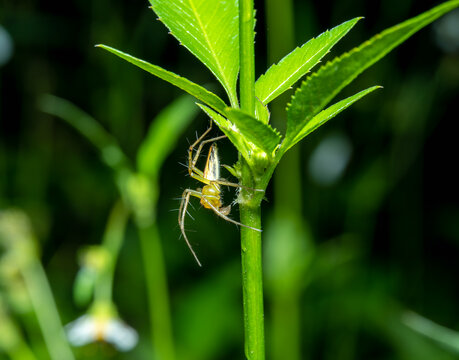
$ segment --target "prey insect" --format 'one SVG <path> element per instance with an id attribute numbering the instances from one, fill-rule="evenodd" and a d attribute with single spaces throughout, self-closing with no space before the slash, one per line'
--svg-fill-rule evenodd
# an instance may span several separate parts
<path id="1" fill-rule="evenodd" d="M 199 198 L 201 205 L 205 208 L 213 210 L 217 215 L 229 222 L 257 231 L 261 230 L 243 224 L 232 219 L 228 216 L 231 210 L 231 205 L 223 206 L 221 191 L 221 186 L 228 186 L 238 188 L 242 188 L 257 191 L 257 190 L 244 187 L 236 183 L 229 182 L 224 179 L 220 178 L 220 164 L 216 142 L 217 141 L 226 137 L 225 135 L 203 140 L 212 129 L 212 121 L 209 127 L 188 149 L 188 172 L 191 177 L 205 184 L 203 187 L 195 190 L 191 189 L 185 189 L 183 193 L 179 213 L 178 223 L 182 234 L 191 252 L 200 267 L 202 266 L 186 235 L 184 224 L 190 199 L 191 196 Z M 197 168 L 196 164 L 204 146 L 209 143 L 211 143 L 207 157 L 204 172 Z M 196 151 L 193 150 L 197 147 Z"/>

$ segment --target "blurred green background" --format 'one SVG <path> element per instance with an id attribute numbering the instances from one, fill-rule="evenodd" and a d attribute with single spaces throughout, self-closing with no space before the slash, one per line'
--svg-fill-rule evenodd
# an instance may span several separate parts
<path id="1" fill-rule="evenodd" d="M 340 98 L 377 83 L 385 88 L 368 97 L 307 138 L 299 152 L 301 194 L 290 194 L 300 200 L 302 210 L 293 222 L 277 216 L 271 187 L 263 206 L 266 247 L 266 323 L 268 359 L 453 359 L 459 356 L 456 350 L 413 331 L 401 315 L 408 309 L 451 329 L 459 330 L 459 217 L 457 157 L 459 74 L 459 13 L 455 11 L 419 33 L 351 84 Z M 181 95 L 181 91 L 94 47 L 98 43 L 108 44 L 202 84 L 218 87 L 210 72 L 178 44 L 143 1 L 75 1 L 0 1 L 0 210 L 19 207 L 29 215 L 39 243 L 40 255 L 64 325 L 83 314 L 87 308 L 76 306 L 72 295 L 73 283 L 79 268 L 78 252 L 83 246 L 100 244 L 108 215 L 119 194 L 110 169 L 104 165 L 94 147 L 68 124 L 41 111 L 37 103 L 42 95 L 51 94 L 64 98 L 94 117 L 113 135 L 129 158 L 133 159 L 152 119 L 166 106 Z M 180 236 L 177 213 L 183 188 L 200 186 L 190 179 L 184 166 L 188 145 L 209 126 L 206 117 L 201 113 L 179 138 L 160 175 L 157 218 L 168 278 L 177 359 L 243 359 L 243 333 L 238 228 L 196 205 L 187 221 L 188 235 L 204 266 L 199 269 Z M 326 59 L 346 51 L 384 29 L 437 5 L 438 1 L 387 0 L 383 1 L 344 0 L 315 2 L 296 0 L 294 6 L 296 46 L 356 15 L 365 17 Z M 140 334 L 139 344 L 129 353 L 116 352 L 110 345 L 92 344 L 74 350 L 78 359 L 150 359 L 146 293 L 141 250 L 133 223 L 129 222 L 115 273 L 114 299 L 121 317 Z M 14 297 L 9 296 L 6 281 L 0 280 L 0 292 L 10 316 L 39 359 L 47 359 L 40 333 L 32 316 L 15 309 Z M 267 37 L 264 2 L 256 0 L 257 16 L 256 62 L 258 75 L 267 68 Z M 223 164 L 233 164 L 238 157 L 228 140 L 219 142 Z M 292 356 L 282 352 L 278 336 L 297 337 Z M 227 191 L 226 202 L 231 203 L 235 192 Z M 282 319 L 297 319 L 295 324 L 284 323 Z M 279 176 L 290 176 L 287 166 Z M 238 217 L 236 206 L 231 216 Z"/>

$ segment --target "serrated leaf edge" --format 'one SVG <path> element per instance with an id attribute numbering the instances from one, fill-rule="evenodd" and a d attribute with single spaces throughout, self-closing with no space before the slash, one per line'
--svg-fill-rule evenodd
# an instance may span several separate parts
<path id="1" fill-rule="evenodd" d="M 324 37 L 328 34 L 335 28 L 340 26 L 348 22 L 354 21 L 351 27 L 344 32 L 341 36 L 337 36 L 341 39 L 356 25 L 359 20 L 363 19 L 363 17 L 356 17 L 356 18 L 349 20 L 342 24 L 338 25 L 334 28 L 328 29 L 316 37 L 313 37 L 307 41 L 307 42 L 300 46 L 295 47 L 290 53 L 286 55 L 277 63 L 275 63 L 268 68 L 268 70 L 257 79 L 257 82 L 265 78 L 268 73 L 271 69 L 275 69 L 280 67 L 287 59 L 294 52 L 305 47 L 313 41 L 323 36 Z M 264 99 L 260 99 L 263 105 L 267 104 L 275 98 L 271 99 L 272 94 L 276 92 L 280 88 L 301 70 L 301 67 L 298 67 L 296 71 L 295 71 L 289 76 L 276 88 L 270 93 L 266 95 Z M 321 59 L 330 53 L 331 47 L 319 60 L 302 75 L 300 77 L 307 75 L 315 66 L 321 63 Z M 331 44 L 325 44 L 316 53 L 320 52 L 324 48 Z M 291 88 L 292 87 L 288 87 L 285 91 Z M 312 60 L 310 59 L 306 63 Z"/>
<path id="2" fill-rule="evenodd" d="M 303 84 L 318 76 L 328 68 L 357 52 L 361 51 L 379 39 L 395 31 L 399 30 L 400 27 L 404 26 L 408 26 L 413 23 L 419 21 L 418 17 L 428 17 L 429 15 L 438 11 L 440 7 L 445 7 L 454 6 L 449 10 L 451 10 L 459 5 L 459 1 L 451 1 L 439 5 L 414 17 L 386 29 L 360 44 L 360 45 L 327 62 L 315 72 L 307 77 L 296 90 L 290 101 L 287 105 L 287 112 L 291 104 L 291 103 L 296 95 L 301 91 Z M 358 71 L 332 93 L 333 95 L 331 99 L 339 93 L 343 88 L 349 84 L 363 72 L 390 52 L 402 42 L 421 29 L 429 24 L 436 19 L 445 13 L 435 14 L 437 16 L 426 24 L 421 23 L 409 31 L 402 36 L 382 53 L 367 64 L 362 70 Z"/>

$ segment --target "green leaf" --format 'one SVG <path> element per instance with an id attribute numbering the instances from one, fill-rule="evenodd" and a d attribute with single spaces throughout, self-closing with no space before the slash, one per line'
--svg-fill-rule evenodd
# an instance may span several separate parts
<path id="1" fill-rule="evenodd" d="M 260 101 L 257 100 L 255 104 L 255 115 L 258 120 L 265 124 L 268 124 L 270 119 L 270 113 L 267 105 L 263 105 Z"/>
<path id="2" fill-rule="evenodd" d="M 225 118 L 205 105 L 199 104 L 197 105 L 218 125 L 221 130 L 229 139 L 251 167 L 257 165 L 265 166 L 272 158 L 281 138 L 278 132 L 269 126 L 237 109 L 229 108 L 226 110 L 229 120 Z"/>
<path id="3" fill-rule="evenodd" d="M 96 46 L 108 51 L 148 72 L 170 83 L 187 92 L 191 95 L 218 111 L 222 113 L 227 106 L 223 100 L 222 100 L 216 95 L 197 84 L 185 78 L 175 74 L 160 67 L 149 63 L 143 60 L 134 57 L 126 53 L 105 45 L 96 45 Z"/>
<path id="4" fill-rule="evenodd" d="M 262 122 L 238 109 L 228 108 L 226 112 L 229 120 L 236 125 L 240 132 L 247 141 L 251 142 L 270 157 L 273 155 L 282 138 L 279 133 L 269 125 Z"/>
<path id="5" fill-rule="evenodd" d="M 311 119 L 309 116 L 312 113 L 305 113 L 303 118 L 291 119 L 287 121 L 304 124 L 302 128 L 294 138 L 286 138 L 282 146 L 282 151 L 284 152 L 325 123 L 363 97 L 377 89 L 382 88 L 379 86 L 374 86 L 338 102 L 335 104 L 320 112 Z M 288 116 L 299 116 L 299 112 L 294 111 L 297 103 L 296 98 L 289 108 Z"/>
<path id="6" fill-rule="evenodd" d="M 305 125 L 301 119 L 313 117 L 321 110 L 347 85 L 361 73 L 419 30 L 447 12 L 459 6 L 459 0 L 446 2 L 420 15 L 388 29 L 370 39 L 358 47 L 326 64 L 308 78 L 295 93 L 294 99 L 288 109 L 289 117 L 287 124 L 286 139 L 294 139 Z"/>
<path id="7" fill-rule="evenodd" d="M 221 130 L 228 138 L 245 159 L 250 163 L 252 163 L 252 160 L 250 156 L 252 152 L 252 148 L 247 143 L 244 139 L 244 136 L 240 133 L 238 128 L 232 125 L 230 121 L 208 107 L 201 104 L 197 104 L 218 126 Z"/>
<path id="8" fill-rule="evenodd" d="M 139 171 L 150 176 L 157 176 L 160 168 L 166 158 L 174 147 L 177 140 L 184 130 L 195 117 L 199 110 L 191 96 L 183 96 L 175 101 L 160 112 L 152 122 L 145 138 L 138 149 L 137 156 L 137 166 Z"/>
<path id="9" fill-rule="evenodd" d="M 238 0 L 220 0 L 216 1 L 202 0 L 150 0 L 153 9 L 160 19 L 170 30 L 172 35 L 178 39 L 181 43 L 203 63 L 207 66 L 225 88 L 233 106 L 237 104 L 236 85 L 239 68 L 239 53 Z"/>
<path id="10" fill-rule="evenodd" d="M 350 29 L 362 18 L 355 18 L 344 23 L 330 30 L 323 33 L 316 38 L 312 39 L 300 47 L 295 49 L 287 55 L 278 63 L 271 66 L 264 75 L 260 76 L 256 83 L 256 95 L 261 102 L 266 105 L 275 98 L 287 90 L 319 62 L 322 57 L 327 54 L 334 45 L 350 31 Z"/>

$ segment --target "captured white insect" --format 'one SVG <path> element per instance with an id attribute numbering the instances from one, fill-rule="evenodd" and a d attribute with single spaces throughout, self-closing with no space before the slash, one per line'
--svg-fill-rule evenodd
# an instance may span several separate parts
<path id="1" fill-rule="evenodd" d="M 203 140 L 207 134 L 211 131 L 212 123 L 210 123 L 210 127 L 188 148 L 188 170 L 191 177 L 205 184 L 202 188 L 194 189 L 187 189 L 183 192 L 178 221 L 182 234 L 190 250 L 197 262 L 199 266 L 202 266 L 186 235 L 184 225 L 187 209 L 191 195 L 200 199 L 200 203 L 205 208 L 213 210 L 215 214 L 232 223 L 257 231 L 261 230 L 243 224 L 228 217 L 231 210 L 231 205 L 223 206 L 221 194 L 221 185 L 239 188 L 245 188 L 239 184 L 230 182 L 220 178 L 220 163 L 218 155 L 218 149 L 215 141 L 225 138 L 227 136 L 220 136 L 206 140 Z M 208 154 L 204 171 L 202 171 L 195 166 L 204 145 L 211 143 Z M 197 145 L 198 147 L 193 156 L 194 149 Z M 255 191 L 260 191 L 258 190 L 246 188 Z"/>

